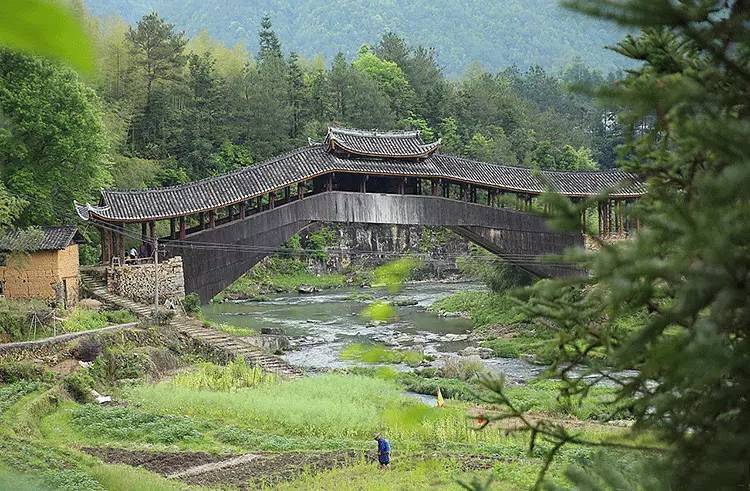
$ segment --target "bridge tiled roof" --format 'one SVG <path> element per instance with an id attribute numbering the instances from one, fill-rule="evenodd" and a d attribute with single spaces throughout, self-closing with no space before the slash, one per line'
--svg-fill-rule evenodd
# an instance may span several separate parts
<path id="1" fill-rule="evenodd" d="M 324 143 L 329 152 L 346 156 L 375 157 L 405 159 L 423 159 L 428 157 L 438 149 L 440 141 L 429 144 L 424 143 L 418 131 L 387 132 L 368 131 L 330 127 Z"/>
<path id="2" fill-rule="evenodd" d="M 338 172 L 431 178 L 442 178 L 514 192 L 539 194 L 549 189 L 571 197 L 582 197 L 598 194 L 605 190 L 611 190 L 611 196 L 620 198 L 637 197 L 645 193 L 645 183 L 635 175 L 618 171 L 592 172 L 536 172 L 531 169 L 480 162 L 444 154 L 435 153 L 424 159 L 405 160 L 398 158 L 348 158 L 329 152 L 325 143 L 298 149 L 258 165 L 244 168 L 231 173 L 177 186 L 157 189 L 124 191 L 116 190 L 102 190 L 102 203 L 98 206 L 76 204 L 77 211 L 84 220 L 92 218 L 101 220 L 135 222 L 189 215 L 237 203 L 329 172 Z"/>

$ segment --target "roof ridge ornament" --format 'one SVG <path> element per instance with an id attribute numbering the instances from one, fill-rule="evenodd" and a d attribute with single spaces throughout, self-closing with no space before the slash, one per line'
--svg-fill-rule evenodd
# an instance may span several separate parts
<path id="1" fill-rule="evenodd" d="M 341 128 L 330 126 L 324 142 L 327 151 L 345 158 L 357 157 L 420 160 L 428 158 L 438 149 L 440 141 L 428 144 L 423 141 L 419 130 L 397 131 L 382 132 L 376 129 L 370 130 L 362 130 L 346 128 Z"/>

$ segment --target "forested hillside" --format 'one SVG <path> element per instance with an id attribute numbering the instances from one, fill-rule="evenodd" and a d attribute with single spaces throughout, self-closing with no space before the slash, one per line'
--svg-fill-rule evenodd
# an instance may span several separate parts
<path id="1" fill-rule="evenodd" d="M 493 72 L 474 67 L 457 79 L 447 77 L 437 62 L 438 52 L 408 43 L 396 34 L 386 34 L 369 46 L 361 46 L 351 58 L 340 52 L 330 60 L 307 59 L 287 50 L 268 17 L 257 26 L 251 48 L 230 48 L 205 33 L 190 38 L 158 13 L 150 13 L 129 25 L 118 19 L 102 21 L 81 10 L 94 40 L 98 66 L 94 76 L 81 81 L 63 67 L 6 52 L 0 60 L 0 96 L 0 107 L 19 128 L 31 128 L 28 134 L 16 131 L 14 143 L 1 152 L 6 164 L 0 174 L 6 190 L 25 203 L 44 203 L 44 206 L 26 206 L 16 222 L 20 225 L 73 221 L 72 201 L 96 201 L 99 188 L 110 185 L 120 188 L 153 187 L 182 183 L 257 163 L 314 140 L 320 140 L 330 125 L 385 129 L 420 129 L 426 141 L 442 138 L 442 151 L 480 160 L 548 169 L 572 170 L 614 166 L 615 147 L 622 140 L 620 128 L 611 116 L 616 108 L 601 107 L 588 95 L 571 90 L 572 86 L 608 83 L 605 75 L 578 62 L 553 72 L 537 66 L 521 69 L 509 67 Z M 49 152 L 58 149 L 53 162 L 75 162 L 85 177 L 79 179 L 62 164 L 48 167 L 63 180 L 71 181 L 65 193 L 53 193 L 45 174 L 36 167 L 47 161 L 33 152 Z M 74 118 L 83 103 L 73 99 L 76 94 L 90 107 L 90 122 Z M 89 136 L 71 142 L 56 135 L 75 130 Z M 30 79 L 38 96 L 32 101 L 23 95 Z M 51 105 L 60 108 L 43 119 L 36 113 Z M 33 134 L 43 129 L 51 135 L 41 143 Z M 26 148 L 24 152 L 7 149 Z"/>
<path id="2" fill-rule="evenodd" d="M 132 23 L 153 9 L 191 36 L 203 30 L 226 44 L 253 45 L 260 18 L 268 14 L 285 47 L 307 56 L 322 54 L 330 60 L 339 50 L 351 58 L 362 44 L 375 42 L 385 33 L 391 31 L 403 36 L 408 43 L 436 48 L 439 62 L 450 76 L 462 73 L 472 62 L 479 61 L 487 69 L 494 70 L 512 65 L 524 67 L 537 63 L 547 69 L 558 69 L 577 57 L 584 57 L 587 63 L 608 73 L 624 60 L 602 47 L 614 44 L 623 34 L 614 26 L 569 11 L 559 6 L 558 0 L 465 0 L 458 2 L 447 0 L 251 0 L 224 0 L 217 2 L 194 0 L 87 0 L 87 7 L 100 16 L 118 15 Z"/>

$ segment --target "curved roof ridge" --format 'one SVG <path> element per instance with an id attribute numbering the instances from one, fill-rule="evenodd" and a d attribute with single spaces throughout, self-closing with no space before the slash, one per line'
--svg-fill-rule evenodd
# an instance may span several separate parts
<path id="1" fill-rule="evenodd" d="M 418 130 L 395 130 L 381 131 L 377 129 L 366 130 L 360 129 L 341 127 L 331 126 L 327 129 L 329 133 L 340 133 L 354 136 L 373 137 L 404 138 L 421 137 L 421 132 Z"/>

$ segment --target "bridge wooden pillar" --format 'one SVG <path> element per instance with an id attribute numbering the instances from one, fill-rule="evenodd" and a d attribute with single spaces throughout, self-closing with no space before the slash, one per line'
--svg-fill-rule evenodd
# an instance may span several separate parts
<path id="1" fill-rule="evenodd" d="M 495 208 L 496 196 L 496 191 L 493 189 L 488 189 L 488 196 L 487 194 L 488 206 Z"/>
<path id="2" fill-rule="evenodd" d="M 104 264 L 109 264 L 111 260 L 113 247 L 112 242 L 113 239 L 111 230 L 100 228 L 100 234 L 101 256 L 101 262 Z"/>
<path id="3" fill-rule="evenodd" d="M 369 177 L 370 176 L 364 175 L 361 178 L 360 183 L 360 187 L 359 192 L 363 193 L 367 193 L 367 181 Z"/>
<path id="4" fill-rule="evenodd" d="M 275 191 L 271 191 L 269 194 L 269 209 L 273 209 L 275 206 L 275 199 L 276 193 Z"/>
<path id="5" fill-rule="evenodd" d="M 209 228 L 211 229 L 215 228 L 216 224 L 216 211 L 214 210 L 210 210 L 208 211 L 209 223 Z"/>
<path id="6" fill-rule="evenodd" d="M 170 239 L 172 240 L 176 239 L 176 219 L 174 218 L 170 218 Z"/>
<path id="7" fill-rule="evenodd" d="M 404 177 L 399 179 L 399 183 L 398 187 L 399 191 L 399 194 L 403 195 L 405 194 L 406 182 L 406 178 Z"/>
<path id="8" fill-rule="evenodd" d="M 304 182 L 299 182 L 297 185 L 297 199 L 302 200 L 300 199 L 304 199 L 304 191 L 305 185 L 304 187 Z"/>
<path id="9" fill-rule="evenodd" d="M 145 244 L 147 240 L 147 227 L 146 222 L 141 222 L 141 244 Z"/>
<path id="10" fill-rule="evenodd" d="M 288 203 L 290 200 L 290 186 L 286 186 L 284 189 L 284 201 Z"/>
<path id="11" fill-rule="evenodd" d="M 180 216 L 179 219 L 179 238 L 182 240 L 186 238 L 186 233 L 187 229 L 186 224 L 186 217 L 184 216 Z"/>
<path id="12" fill-rule="evenodd" d="M 244 201 L 240 203 L 239 204 L 239 219 L 243 221 L 246 217 L 246 202 Z"/>
<path id="13" fill-rule="evenodd" d="M 332 173 L 330 173 L 327 178 L 326 185 L 326 191 L 330 192 L 333 191 L 333 182 L 334 174 Z"/>
<path id="14" fill-rule="evenodd" d="M 232 206 L 231 204 L 226 207 L 227 211 L 227 218 L 229 222 L 233 221 L 233 215 L 234 211 L 233 208 L 233 204 Z"/>
<path id="15" fill-rule="evenodd" d="M 205 214 L 204 212 L 200 212 L 198 215 L 199 221 L 199 226 L 201 230 L 205 229 Z"/>
<path id="16" fill-rule="evenodd" d="M 459 183 L 460 193 L 460 200 L 463 201 L 467 201 L 468 199 L 468 195 L 466 187 L 466 184 L 462 183 L 460 185 Z"/>

